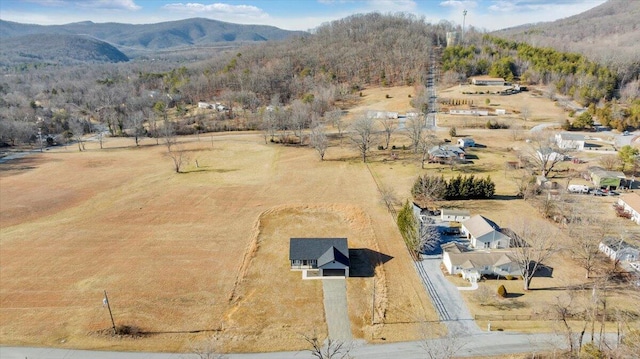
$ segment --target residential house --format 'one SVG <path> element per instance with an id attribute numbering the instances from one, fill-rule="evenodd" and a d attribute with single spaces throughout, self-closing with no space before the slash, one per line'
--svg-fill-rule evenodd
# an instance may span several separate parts
<path id="1" fill-rule="evenodd" d="M 634 193 L 628 193 L 621 195 L 617 202 L 619 206 L 623 207 L 624 211 L 629 213 L 631 216 L 631 220 L 640 225 L 640 197 L 637 193 L 633 192 Z"/>
<path id="2" fill-rule="evenodd" d="M 506 115 L 506 109 L 495 109 L 495 114 L 498 115 Z"/>
<path id="3" fill-rule="evenodd" d="M 470 240 L 471 247 L 481 249 L 494 249 L 509 248 L 511 243 L 511 238 L 501 231 L 500 227 L 492 221 L 480 215 L 476 215 L 461 223 L 461 233 Z"/>
<path id="4" fill-rule="evenodd" d="M 460 273 L 464 279 L 474 282 L 479 280 L 483 275 L 510 276 L 516 276 L 521 275 L 520 267 L 513 257 L 511 253 L 506 251 L 494 251 L 490 252 L 484 251 L 460 251 L 460 248 L 451 246 L 447 249 L 443 248 L 443 263 L 449 274 L 456 275 Z"/>
<path id="5" fill-rule="evenodd" d="M 441 220 L 447 222 L 461 222 L 466 220 L 471 219 L 470 212 L 466 210 L 454 209 L 441 209 Z"/>
<path id="6" fill-rule="evenodd" d="M 564 132 L 556 134 L 555 138 L 557 144 L 559 148 L 563 149 L 584 150 L 585 144 L 585 136 L 580 134 L 576 134 Z"/>
<path id="7" fill-rule="evenodd" d="M 212 109 L 213 107 L 213 105 L 206 102 L 198 102 L 198 108 L 205 109 Z"/>
<path id="8" fill-rule="evenodd" d="M 630 245 L 623 240 L 619 238 L 606 237 L 602 240 L 599 245 L 599 250 L 609 257 L 611 260 L 619 262 L 635 262 L 640 261 L 640 249 L 634 246 Z"/>
<path id="9" fill-rule="evenodd" d="M 464 148 L 469 147 L 473 147 L 475 146 L 475 142 L 472 138 L 468 137 L 464 138 L 461 138 L 457 140 L 457 143 L 459 147 Z"/>
<path id="10" fill-rule="evenodd" d="M 557 162 L 564 161 L 565 157 L 564 155 L 553 150 L 552 148 L 548 147 L 544 147 L 537 150 L 536 149 L 536 154 L 538 158 L 542 161 L 546 163 L 553 163 Z"/>
<path id="11" fill-rule="evenodd" d="M 346 238 L 290 238 L 290 252 L 289 257 L 291 270 L 316 271 L 319 276 L 341 276 L 348 277 L 350 262 L 349 257 L 348 242 Z"/>
<path id="12" fill-rule="evenodd" d="M 441 145 L 439 146 L 434 146 L 428 151 L 429 155 L 429 161 L 434 162 L 445 163 L 452 160 L 465 160 L 465 151 L 461 148 L 457 146 L 445 145 Z"/>
<path id="13" fill-rule="evenodd" d="M 626 177 L 624 173 L 619 171 L 608 171 L 599 166 L 588 167 L 588 171 L 592 182 L 597 188 L 602 188 L 614 190 L 622 185 L 626 184 Z"/>
<path id="14" fill-rule="evenodd" d="M 463 115 L 482 116 L 488 116 L 489 112 L 486 110 L 466 109 L 450 109 L 449 112 L 450 115 Z"/>
<path id="15" fill-rule="evenodd" d="M 476 76 L 471 78 L 471 84 L 475 85 L 486 86 L 504 86 L 506 82 L 504 78 L 496 78 L 488 76 Z"/>

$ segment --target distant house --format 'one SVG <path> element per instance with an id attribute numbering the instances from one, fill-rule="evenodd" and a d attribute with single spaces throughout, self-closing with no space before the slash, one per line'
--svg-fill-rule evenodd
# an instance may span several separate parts
<path id="1" fill-rule="evenodd" d="M 490 252 L 478 251 L 460 251 L 459 247 L 450 246 L 449 248 L 443 248 L 443 257 L 442 261 L 449 274 L 455 275 L 461 273 L 463 278 L 473 282 L 478 281 L 482 275 L 513 276 L 521 275 L 520 267 L 510 252 L 502 251 L 494 251 Z"/>
<path id="2" fill-rule="evenodd" d="M 449 112 L 450 115 L 464 115 L 483 116 L 488 116 L 489 112 L 486 110 L 466 109 L 450 109 Z"/>
<path id="3" fill-rule="evenodd" d="M 504 109 L 495 109 L 495 114 L 498 115 L 506 115 L 506 110 Z"/>
<path id="4" fill-rule="evenodd" d="M 470 243 L 473 248 L 484 249 L 493 249 L 510 248 L 511 238 L 507 235 L 503 233 L 498 225 L 492 221 L 480 215 L 476 215 L 461 223 L 461 231 L 470 241 Z"/>
<path id="5" fill-rule="evenodd" d="M 631 220 L 640 225 L 640 195 L 634 192 L 635 193 L 627 193 L 622 195 L 618 200 L 618 205 L 622 206 L 625 212 L 628 212 L 631 216 Z"/>
<path id="6" fill-rule="evenodd" d="M 504 86 L 505 84 L 505 79 L 503 78 L 497 78 L 486 76 L 476 76 L 471 78 L 471 84 L 473 85 L 488 86 Z"/>
<path id="7" fill-rule="evenodd" d="M 461 138 L 457 140 L 457 143 L 459 147 L 464 148 L 469 147 L 473 147 L 475 146 L 475 142 L 472 138 L 468 137 L 464 138 Z"/>
<path id="8" fill-rule="evenodd" d="M 466 220 L 471 219 L 470 212 L 466 210 L 454 209 L 441 209 L 441 220 L 447 222 L 461 222 Z"/>
<path id="9" fill-rule="evenodd" d="M 537 150 L 536 151 L 536 156 L 542 161 L 549 163 L 564 161 L 565 157 L 564 155 L 553 150 L 553 149 L 549 147 L 545 147 Z"/>
<path id="10" fill-rule="evenodd" d="M 583 135 L 564 132 L 562 133 L 556 134 L 555 139 L 557 144 L 559 148 L 563 149 L 584 150 L 585 144 L 585 136 Z"/>
<path id="11" fill-rule="evenodd" d="M 212 109 L 213 107 L 213 105 L 206 102 L 198 102 L 198 108 L 205 109 Z"/>
<path id="12" fill-rule="evenodd" d="M 457 146 L 445 145 L 441 145 L 432 147 L 428 152 L 430 161 L 433 162 L 445 163 L 451 160 L 461 160 L 465 159 L 465 151 L 461 148 Z"/>
<path id="13" fill-rule="evenodd" d="M 611 260 L 619 262 L 635 262 L 640 260 L 640 249 L 634 246 L 630 245 L 621 239 L 615 238 L 607 237 L 600 242 L 599 247 L 600 251 L 607 255 Z"/>
<path id="14" fill-rule="evenodd" d="M 349 277 L 350 262 L 349 257 L 348 242 L 346 238 L 290 238 L 290 253 L 289 257 L 291 270 L 317 271 L 320 277 L 337 276 Z"/>
<path id="15" fill-rule="evenodd" d="M 625 180 L 626 177 L 624 173 L 619 171 L 610 171 L 604 170 L 602 167 L 595 166 L 587 168 L 592 182 L 597 188 L 616 189 L 627 182 Z"/>

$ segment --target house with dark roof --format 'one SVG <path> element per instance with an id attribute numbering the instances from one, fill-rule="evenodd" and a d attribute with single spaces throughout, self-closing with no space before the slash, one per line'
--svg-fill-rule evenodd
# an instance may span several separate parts
<path id="1" fill-rule="evenodd" d="M 349 257 L 348 242 L 346 238 L 290 238 L 290 252 L 289 257 L 291 270 L 303 270 L 306 277 L 307 271 L 316 272 L 318 276 L 323 277 L 335 276 L 348 277 L 350 262 Z"/>
<path id="2" fill-rule="evenodd" d="M 449 145 L 438 145 L 440 146 L 435 146 L 428 150 L 429 158 L 431 162 L 445 163 L 449 161 L 456 160 L 460 161 L 465 159 L 465 151 L 461 148 L 457 146 Z"/>

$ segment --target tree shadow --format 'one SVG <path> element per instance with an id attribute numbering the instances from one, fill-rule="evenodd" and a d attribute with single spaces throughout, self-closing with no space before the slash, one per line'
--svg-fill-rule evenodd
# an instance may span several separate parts
<path id="1" fill-rule="evenodd" d="M 501 200 L 515 200 L 520 199 L 522 198 L 516 195 L 495 195 L 490 199 Z"/>
<path id="2" fill-rule="evenodd" d="M 349 258 L 350 262 L 349 273 L 349 277 L 373 277 L 375 274 L 375 267 L 390 261 L 394 257 L 366 248 L 356 248 L 352 249 L 349 249 Z"/>
<path id="3" fill-rule="evenodd" d="M 525 295 L 522 293 L 506 293 L 508 294 L 504 297 L 509 299 L 512 298 L 517 298 Z"/>

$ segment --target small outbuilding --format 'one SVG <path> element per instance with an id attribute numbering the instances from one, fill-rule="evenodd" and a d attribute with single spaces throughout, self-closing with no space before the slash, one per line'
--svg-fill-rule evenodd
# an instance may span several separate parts
<path id="1" fill-rule="evenodd" d="M 470 147 L 474 147 L 475 145 L 475 140 L 474 142 L 473 138 L 467 137 L 465 138 L 461 138 L 457 140 L 457 143 L 459 147 L 463 148 Z"/>
<path id="2" fill-rule="evenodd" d="M 441 220 L 447 222 L 461 222 L 466 220 L 471 219 L 470 212 L 466 210 L 456 209 L 441 209 Z"/>
<path id="3" fill-rule="evenodd" d="M 597 166 L 593 166 L 588 168 L 589 173 L 592 183 L 598 188 L 602 188 L 614 190 L 619 188 L 621 184 L 626 183 L 626 177 L 624 173 L 619 171 L 609 171 Z"/>

